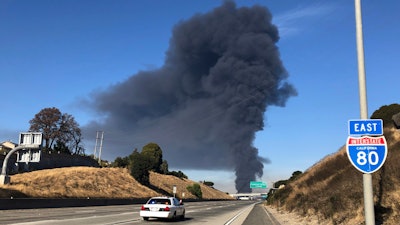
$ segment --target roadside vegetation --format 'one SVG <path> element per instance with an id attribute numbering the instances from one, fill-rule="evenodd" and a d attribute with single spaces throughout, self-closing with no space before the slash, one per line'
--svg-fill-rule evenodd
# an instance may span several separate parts
<path id="1" fill-rule="evenodd" d="M 169 171 L 168 165 L 167 161 L 163 159 L 163 154 L 161 148 L 155 143 L 149 143 L 143 147 L 140 153 L 136 148 L 129 156 L 123 158 L 119 157 L 110 165 L 116 167 L 127 168 L 130 173 L 134 179 L 143 185 L 148 186 L 157 191 L 163 192 L 165 190 L 151 184 L 151 172 L 160 174 L 173 176 L 183 180 L 187 180 L 189 178 L 181 171 Z M 202 192 L 200 184 L 194 183 L 186 186 L 187 193 L 195 198 L 202 199 Z M 214 182 L 208 182 L 202 186 L 208 187 Z M 184 193 L 185 189 L 180 190 Z M 178 182 L 174 181 L 172 184 Z"/>
<path id="2" fill-rule="evenodd" d="M 277 190 L 269 195 L 267 203 L 280 209 L 295 212 L 304 217 L 316 217 L 320 224 L 364 224 L 363 182 L 362 173 L 355 169 L 347 157 L 346 147 L 342 146 L 337 152 L 324 158 L 295 179 L 289 179 L 286 183 L 285 187 Z M 386 161 L 382 168 L 372 175 L 375 207 L 375 212 L 376 224 L 388 225 L 397 224 L 400 219 L 400 195 L 398 191 L 400 184 L 400 178 L 399 174 L 400 168 L 400 131 L 395 128 L 391 119 L 393 115 L 400 112 L 400 105 L 396 104 L 382 107 L 373 113 L 372 118 L 381 118 L 384 122 L 384 135 L 388 144 L 388 153 Z"/>
<path id="3" fill-rule="evenodd" d="M 111 165 L 112 167 L 116 167 L 127 168 L 132 176 L 139 182 L 144 185 L 149 185 L 149 176 L 151 171 L 167 175 L 172 175 L 184 179 L 189 178 L 181 171 L 169 171 L 169 167 L 167 161 L 163 159 L 163 153 L 161 148 L 155 143 L 149 143 L 142 148 L 140 153 L 136 148 L 129 156 L 123 157 L 125 158 L 117 157 Z"/>
<path id="4" fill-rule="evenodd" d="M 29 121 L 30 126 L 29 131 L 32 132 L 41 132 L 43 135 L 43 139 L 44 143 L 42 149 L 43 151 L 50 152 L 61 152 L 71 154 L 76 154 L 81 155 L 85 154 L 84 149 L 82 142 L 82 135 L 81 130 L 78 124 L 73 116 L 67 113 L 62 113 L 59 109 L 55 107 L 41 109 L 40 113 L 35 114 L 34 118 Z"/>
<path id="5" fill-rule="evenodd" d="M 6 185 L 0 185 L 0 198 L 77 198 L 134 198 L 145 199 L 154 196 L 160 196 L 164 195 L 173 196 L 173 185 L 175 185 L 177 190 L 176 196 L 185 199 L 199 199 L 186 190 L 187 186 L 193 185 L 199 183 L 186 179 L 181 179 L 171 175 L 166 175 L 150 172 L 150 183 L 149 187 L 141 184 L 134 179 L 126 168 L 105 168 L 83 167 L 69 167 L 67 168 L 58 168 L 45 170 L 41 170 L 13 175 L 11 177 L 11 183 Z M 229 195 L 206 185 L 199 184 L 203 192 L 203 199 L 232 199 Z"/>
<path id="6" fill-rule="evenodd" d="M 93 156 L 87 156 L 82 142 L 81 131 L 73 116 L 66 113 L 61 113 L 59 109 L 53 107 L 43 109 L 29 121 L 30 127 L 28 132 L 41 132 L 43 136 L 42 158 L 39 163 L 25 164 L 16 169 L 10 167 L 11 183 L 0 187 L 0 198 L 17 198 L 21 197 L 44 198 L 146 198 L 158 195 L 175 195 L 181 198 L 202 199 L 232 199 L 229 195 L 213 188 L 214 183 L 210 181 L 198 182 L 191 181 L 182 171 L 169 171 L 169 166 L 167 161 L 163 159 L 163 153 L 160 147 L 155 143 L 149 143 L 143 147 L 141 151 L 135 150 L 129 155 L 125 157 L 117 157 L 111 164 L 104 160 L 98 163 Z M 14 158 L 8 162 L 8 166 L 16 164 Z M 175 186 L 177 193 L 173 193 L 173 186 Z"/>

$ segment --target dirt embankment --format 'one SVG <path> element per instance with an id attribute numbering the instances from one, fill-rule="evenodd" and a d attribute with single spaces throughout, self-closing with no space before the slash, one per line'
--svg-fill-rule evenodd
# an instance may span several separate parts
<path id="1" fill-rule="evenodd" d="M 269 203 L 278 210 L 289 212 L 293 212 L 304 218 L 317 218 L 319 224 L 333 225 L 338 224 L 363 224 L 365 219 L 364 215 L 363 192 L 363 175 L 351 163 L 348 159 L 345 146 L 344 146 L 335 153 L 324 158 L 306 171 L 295 180 L 288 183 L 284 188 L 279 190 L 268 199 Z M 376 172 L 372 174 L 376 224 L 395 225 L 399 224 L 400 218 L 400 195 L 398 191 L 400 184 L 400 178 L 399 174 L 400 168 L 400 132 L 392 128 L 385 128 L 384 135 L 387 141 L 388 152 L 386 160 L 383 166 Z"/>
<path id="2" fill-rule="evenodd" d="M 182 198 L 196 198 L 186 190 L 186 187 L 196 182 L 186 179 L 182 179 L 169 175 L 163 175 L 151 172 L 150 175 L 150 181 L 152 189 L 139 183 L 130 175 L 127 169 L 119 168 L 70 167 L 67 168 L 61 168 L 42 170 L 12 175 L 10 184 L 0 186 L 0 198 L 21 197 L 44 198 L 146 198 L 159 195 L 173 195 L 173 186 L 176 185 L 176 196 Z M 203 199 L 232 199 L 229 195 L 206 185 L 200 184 L 203 195 Z"/>

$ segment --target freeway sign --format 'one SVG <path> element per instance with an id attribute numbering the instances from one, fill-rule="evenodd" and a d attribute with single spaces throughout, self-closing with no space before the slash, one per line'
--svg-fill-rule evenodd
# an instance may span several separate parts
<path id="1" fill-rule="evenodd" d="M 349 136 L 346 143 L 347 154 L 350 161 L 355 168 L 364 173 L 372 173 L 380 169 L 386 159 L 387 153 L 387 145 L 386 140 L 384 136 L 376 137 L 371 137 L 367 136 L 361 137 L 351 137 Z"/>
<path id="2" fill-rule="evenodd" d="M 259 181 L 251 181 L 250 184 L 250 188 L 267 188 L 267 187 L 266 183 Z"/>
<path id="3" fill-rule="evenodd" d="M 348 130 L 350 136 L 355 135 L 360 135 L 358 136 L 365 135 L 383 135 L 383 121 L 380 119 L 374 119 L 364 120 L 358 119 L 360 120 L 349 120 L 348 124 L 349 128 Z"/>

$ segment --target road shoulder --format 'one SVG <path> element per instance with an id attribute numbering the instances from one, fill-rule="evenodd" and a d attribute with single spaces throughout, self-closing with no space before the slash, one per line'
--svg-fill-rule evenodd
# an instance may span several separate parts
<path id="1" fill-rule="evenodd" d="M 274 217 L 272 214 L 267 211 L 262 202 L 258 203 L 257 203 L 244 221 L 242 225 L 281 225 Z"/>
<path id="2" fill-rule="evenodd" d="M 317 218 L 311 216 L 309 217 L 302 217 L 295 213 L 287 212 L 281 209 L 268 205 L 264 204 L 264 208 L 281 224 L 279 225 L 294 225 L 292 224 L 301 225 L 320 225 Z"/>

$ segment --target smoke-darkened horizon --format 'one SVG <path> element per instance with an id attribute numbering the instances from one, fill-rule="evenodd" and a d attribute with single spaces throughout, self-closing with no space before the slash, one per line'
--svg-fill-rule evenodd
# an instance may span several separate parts
<path id="1" fill-rule="evenodd" d="M 159 144 L 170 167 L 186 169 L 227 170 L 234 170 L 237 177 L 235 183 L 237 192 L 251 192 L 249 185 L 250 181 L 262 176 L 264 163 L 269 163 L 268 159 L 260 157 L 257 149 L 253 145 L 256 132 L 264 128 L 264 115 L 269 105 L 284 106 L 288 98 L 297 94 L 295 89 L 287 81 L 288 75 L 281 61 L 276 43 L 279 39 L 278 30 L 271 22 L 271 13 L 264 7 L 258 6 L 237 8 L 234 2 L 224 2 L 221 6 L 206 14 L 197 14 L 188 20 L 179 22 L 174 28 L 164 64 L 160 69 L 139 72 L 125 81 L 112 86 L 106 90 L 97 92 L 92 96 L 91 106 L 95 111 L 104 116 L 102 121 L 93 121 L 83 129 L 85 134 L 93 136 L 97 130 L 105 131 L 104 147 L 113 157 L 129 155 L 134 148 L 140 148 L 150 142 Z"/>

